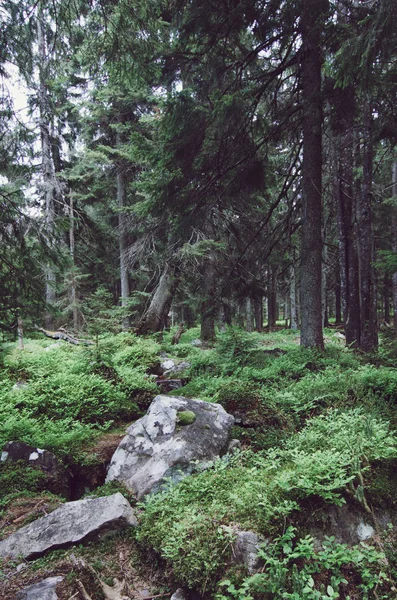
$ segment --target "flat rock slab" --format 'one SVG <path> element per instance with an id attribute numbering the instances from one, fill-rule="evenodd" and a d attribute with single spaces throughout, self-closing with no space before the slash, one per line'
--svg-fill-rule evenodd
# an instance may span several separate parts
<path id="1" fill-rule="evenodd" d="M 110 496 L 97 498 L 92 498 L 66 503 L 51 513 L 23 527 L 7 538 L 0 542 L 0 556 L 21 557 L 28 559 L 37 558 L 49 551 L 67 547 L 99 538 L 106 534 L 132 525 L 137 526 L 137 521 L 134 512 L 129 503 L 119 492 Z"/>
<path id="2" fill-rule="evenodd" d="M 16 600 L 59 600 L 56 592 L 56 588 L 59 583 L 63 581 L 63 577 L 59 576 L 57 577 L 51 577 L 44 580 L 38 583 L 29 586 L 25 588 L 16 594 Z"/>
<path id="3" fill-rule="evenodd" d="M 167 478 L 178 480 L 197 469 L 204 468 L 227 451 L 230 430 L 234 422 L 234 418 L 224 410 L 221 405 L 209 403 L 201 400 L 159 395 L 153 401 L 146 415 L 129 427 L 126 437 L 122 440 L 111 461 L 106 481 L 118 480 L 122 482 L 140 498 L 149 493 L 159 491 Z"/>

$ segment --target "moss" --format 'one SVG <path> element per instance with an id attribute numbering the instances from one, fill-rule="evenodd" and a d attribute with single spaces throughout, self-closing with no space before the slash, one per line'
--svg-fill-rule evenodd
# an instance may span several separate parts
<path id="1" fill-rule="evenodd" d="M 187 410 L 185 411 L 181 411 L 177 413 L 177 423 L 182 426 L 189 425 L 195 422 L 196 418 L 195 412 Z"/>

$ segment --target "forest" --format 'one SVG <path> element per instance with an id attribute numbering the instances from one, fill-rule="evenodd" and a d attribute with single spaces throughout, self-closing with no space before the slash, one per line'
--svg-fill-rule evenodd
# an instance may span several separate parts
<path id="1" fill-rule="evenodd" d="M 397 0 L 0 0 L 0 332 L 0 597 L 5 600 L 150 600 L 164 597 L 173 600 L 387 600 L 397 597 L 396 413 L 397 379 Z"/>

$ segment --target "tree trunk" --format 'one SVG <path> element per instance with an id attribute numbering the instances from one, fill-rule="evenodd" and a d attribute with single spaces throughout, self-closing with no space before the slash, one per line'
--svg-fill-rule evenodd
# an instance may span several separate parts
<path id="1" fill-rule="evenodd" d="M 323 27 L 324 15 L 328 8 L 328 0 L 302 0 L 301 34 L 302 38 L 301 61 L 303 117 L 303 140 L 302 239 L 301 262 L 302 269 L 301 284 L 301 346 L 323 349 L 321 286 L 322 240 L 321 232 L 322 216 L 322 111 L 321 74 L 322 55 L 320 44 L 320 35 Z"/>
<path id="2" fill-rule="evenodd" d="M 22 318 L 18 316 L 17 321 L 17 329 L 18 349 L 20 350 L 24 350 L 24 339 L 23 322 Z"/>
<path id="3" fill-rule="evenodd" d="M 392 278 L 392 285 L 393 307 L 393 323 L 396 336 L 397 334 L 397 272 L 394 272 Z M 392 246 L 393 252 L 397 254 L 397 206 L 392 207 L 393 212 L 392 221 Z M 392 193 L 393 197 L 397 199 L 397 162 L 394 161 L 392 171 Z"/>
<path id="4" fill-rule="evenodd" d="M 253 319 L 252 302 L 250 297 L 246 297 L 246 331 L 248 332 L 252 332 L 253 330 Z"/>
<path id="5" fill-rule="evenodd" d="M 263 300 L 262 296 L 256 296 L 254 299 L 254 309 L 255 327 L 256 331 L 261 332 L 263 328 Z"/>
<path id="6" fill-rule="evenodd" d="M 269 329 L 276 326 L 277 314 L 277 267 L 270 266 L 268 272 L 268 321 L 267 325 Z"/>
<path id="7" fill-rule="evenodd" d="M 149 306 L 142 317 L 138 325 L 137 330 L 137 334 L 148 334 L 161 331 L 165 324 L 167 316 L 178 281 L 174 271 L 167 264 L 161 276 L 157 287 L 153 295 Z"/>
<path id="8" fill-rule="evenodd" d="M 200 337 L 203 342 L 211 342 L 215 340 L 215 329 L 216 307 L 215 295 L 216 281 L 215 259 L 211 255 L 205 262 L 204 272 L 202 286 L 202 293 L 203 295 L 201 305 L 201 328 Z"/>
<path id="9" fill-rule="evenodd" d="M 372 193 L 373 155 L 372 138 L 372 109 L 370 100 L 366 98 L 363 114 L 363 174 L 362 189 L 357 202 L 357 214 L 359 238 L 360 295 L 361 323 L 360 349 L 370 352 L 376 349 L 378 345 L 377 320 L 376 291 L 375 276 L 373 265 L 374 259 L 374 242 L 372 224 L 372 209 L 371 205 Z"/>
<path id="10" fill-rule="evenodd" d="M 54 206 L 54 200 L 56 184 L 55 168 L 53 162 L 50 132 L 50 117 L 49 94 L 47 81 L 48 75 L 48 60 L 45 36 L 45 30 L 43 10 L 43 3 L 40 1 L 37 23 L 38 53 L 39 63 L 39 78 L 38 101 L 40 117 L 41 156 L 42 162 L 41 168 L 42 174 L 42 186 L 44 194 L 45 208 L 46 235 L 50 246 L 53 244 L 55 215 Z M 45 323 L 47 328 L 53 327 L 53 316 L 50 310 L 56 299 L 56 276 L 53 264 L 48 262 L 44 270 L 45 278 L 45 296 L 47 307 L 45 318 Z"/>
<path id="11" fill-rule="evenodd" d="M 296 283 L 295 268 L 295 264 L 292 264 L 291 269 L 290 277 L 289 294 L 290 319 L 290 327 L 293 331 L 298 329 L 297 316 L 296 291 Z"/>
<path id="12" fill-rule="evenodd" d="M 127 244 L 126 237 L 126 220 L 124 212 L 126 193 L 126 185 L 123 166 L 122 164 L 117 164 L 117 192 L 118 214 L 119 244 L 120 277 L 121 291 L 121 306 L 126 309 L 130 293 L 128 269 L 126 257 Z M 128 316 L 124 316 L 122 322 L 122 329 L 126 332 L 130 326 L 130 320 Z M 121 138 L 120 134 L 117 134 L 117 146 L 121 146 Z"/>
<path id="13" fill-rule="evenodd" d="M 383 289 L 384 311 L 384 319 L 385 323 L 390 324 L 390 277 L 388 273 L 387 272 L 384 276 Z"/>
<path id="14" fill-rule="evenodd" d="M 79 328 L 79 318 L 77 302 L 77 287 L 75 267 L 75 245 L 74 222 L 74 207 L 72 194 L 69 194 L 69 251 L 72 264 L 72 274 L 70 290 L 70 298 L 72 310 L 73 320 L 73 329 L 77 332 Z"/>
<path id="15" fill-rule="evenodd" d="M 359 286 L 359 269 L 356 234 L 353 177 L 354 136 L 353 132 L 354 122 L 354 91 L 351 87 L 344 90 L 335 90 L 335 121 L 332 125 L 333 129 L 332 162 L 333 178 L 333 194 L 336 206 L 338 228 L 339 250 L 339 274 L 336 292 L 336 298 L 339 293 L 342 307 L 344 328 L 346 337 L 346 344 L 351 347 L 358 347 L 360 343 L 360 309 Z M 336 317 L 337 322 L 341 317 L 339 308 Z"/>
<path id="16" fill-rule="evenodd" d="M 338 265 L 336 272 L 335 296 L 335 324 L 338 325 L 342 323 L 341 300 L 341 293 L 340 270 Z"/>

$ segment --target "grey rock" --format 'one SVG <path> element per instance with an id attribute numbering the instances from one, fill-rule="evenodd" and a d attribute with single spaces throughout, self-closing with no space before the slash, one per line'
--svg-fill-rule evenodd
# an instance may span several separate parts
<path id="1" fill-rule="evenodd" d="M 202 345 L 202 341 L 199 339 L 195 339 L 191 341 L 191 345 L 195 347 L 201 347 Z"/>
<path id="2" fill-rule="evenodd" d="M 173 593 L 170 599 L 171 600 L 187 600 L 187 596 L 185 592 L 182 588 L 179 588 Z"/>
<path id="3" fill-rule="evenodd" d="M 164 371 L 164 375 L 172 375 L 179 374 L 191 367 L 191 363 L 187 361 L 183 361 L 179 363 L 174 363 L 174 365 Z M 174 362 L 172 361 L 166 361 L 169 362 Z"/>
<path id="4" fill-rule="evenodd" d="M 227 449 L 227 454 L 234 454 L 237 450 L 241 450 L 242 447 L 241 442 L 240 440 L 236 439 L 232 439 L 229 443 Z"/>
<path id="5" fill-rule="evenodd" d="M 119 492 L 110 496 L 97 498 L 92 498 L 66 503 L 51 513 L 23 527 L 4 540 L 0 542 L 0 556 L 21 557 L 28 559 L 36 558 L 52 550 L 69 547 L 73 545 L 101 538 L 106 534 L 129 526 L 138 525 L 133 510 L 128 502 Z"/>
<path id="6" fill-rule="evenodd" d="M 111 461 L 106 481 L 116 480 L 122 482 L 140 498 L 149 493 L 159 491 L 164 485 L 166 478 L 178 480 L 198 469 L 207 467 L 217 458 L 226 452 L 228 443 L 229 433 L 234 421 L 233 417 L 226 412 L 220 404 L 213 404 L 200 400 L 181 397 L 170 397 L 159 395 L 153 401 L 146 415 L 128 428 L 126 437 L 122 440 Z M 177 414 L 185 411 L 193 412 L 195 416 L 194 422 L 181 426 L 182 421 Z"/>
<path id="7" fill-rule="evenodd" d="M 163 371 L 164 372 L 172 370 L 175 366 L 175 362 L 167 357 L 162 363 L 161 361 L 161 367 Z"/>
<path id="8" fill-rule="evenodd" d="M 29 586 L 18 592 L 16 596 L 16 600 L 59 600 L 56 592 L 56 588 L 59 583 L 63 581 L 63 577 L 59 576 L 57 577 L 50 577 L 38 583 Z"/>
<path id="9" fill-rule="evenodd" d="M 320 513 L 316 513 L 321 518 L 310 518 L 306 525 L 307 532 L 315 538 L 316 546 L 320 548 L 325 536 L 334 536 L 336 543 L 344 543 L 350 545 L 356 545 L 363 541 L 369 540 L 376 532 L 376 528 L 372 518 L 364 509 L 357 505 L 348 503 L 341 506 L 326 506 Z M 397 514 L 386 511 L 377 509 L 374 512 L 377 525 L 380 529 L 386 529 L 388 523 L 397 524 Z"/>
<path id="10" fill-rule="evenodd" d="M 23 442 L 11 441 L 5 444 L 0 458 L 1 462 L 16 461 L 24 461 L 28 465 L 41 470 L 46 474 L 46 489 L 51 492 L 68 498 L 70 493 L 70 474 L 53 453 L 46 450 L 31 446 Z"/>
<path id="11" fill-rule="evenodd" d="M 256 571 L 261 565 L 261 560 L 258 555 L 260 544 L 264 541 L 255 532 L 249 531 L 237 531 L 237 536 L 233 548 L 235 560 L 237 564 L 245 566 L 250 574 Z"/>

